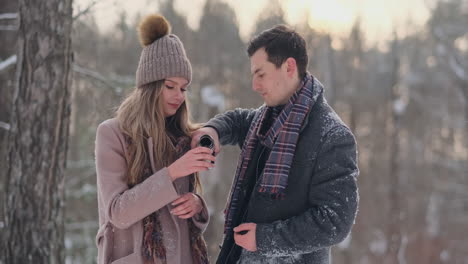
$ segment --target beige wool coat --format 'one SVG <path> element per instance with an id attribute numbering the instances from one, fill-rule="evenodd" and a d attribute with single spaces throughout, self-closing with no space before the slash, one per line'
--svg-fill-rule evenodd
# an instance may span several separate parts
<path id="1" fill-rule="evenodd" d="M 152 157 L 150 151 L 151 164 L 154 174 L 141 183 L 129 189 L 126 182 L 127 165 L 125 160 L 126 144 L 116 119 L 109 119 L 100 124 L 97 130 L 95 148 L 97 179 L 97 188 L 99 219 L 99 228 L 96 238 L 96 242 L 98 249 L 98 264 L 120 264 L 127 263 L 138 264 L 143 263 L 142 250 L 143 232 L 142 219 L 155 211 L 159 211 L 163 234 L 163 239 L 166 250 L 167 264 L 192 264 L 192 257 L 189 237 L 188 220 L 178 218 L 169 212 L 173 207 L 170 203 L 189 190 L 189 181 L 188 177 L 179 178 L 173 182 L 169 176 L 167 167 L 155 172 L 154 160 L 158 157 Z M 203 210 L 192 218 L 196 226 L 204 231 L 208 223 L 209 217 L 206 204 L 203 200 Z M 148 149 L 153 149 L 152 139 L 148 138 Z"/>

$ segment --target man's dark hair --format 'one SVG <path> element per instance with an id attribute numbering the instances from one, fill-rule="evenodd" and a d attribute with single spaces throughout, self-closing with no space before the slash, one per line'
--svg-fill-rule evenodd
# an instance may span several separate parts
<path id="1" fill-rule="evenodd" d="M 295 59 L 297 65 L 299 77 L 301 80 L 305 75 L 308 62 L 308 57 L 306 47 L 306 43 L 303 37 L 298 34 L 297 32 L 285 25 L 278 25 L 262 32 L 251 40 L 248 46 L 247 51 L 250 58 L 258 49 L 264 48 L 268 56 L 268 61 L 274 64 L 278 68 L 285 62 L 287 58 L 291 57 Z"/>

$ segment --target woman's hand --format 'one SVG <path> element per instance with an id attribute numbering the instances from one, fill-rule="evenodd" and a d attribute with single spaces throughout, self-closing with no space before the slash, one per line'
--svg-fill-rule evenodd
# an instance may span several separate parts
<path id="1" fill-rule="evenodd" d="M 177 199 L 171 204 L 176 207 L 170 211 L 172 214 L 177 216 L 182 219 L 188 219 L 201 212 L 203 208 L 203 206 L 202 202 L 198 196 L 193 193 L 186 193 Z"/>
<path id="2" fill-rule="evenodd" d="M 169 174 L 173 181 L 179 178 L 190 175 L 193 173 L 207 170 L 210 168 L 214 167 L 215 158 L 212 154 L 212 150 L 208 148 L 204 147 L 198 147 L 191 150 L 186 153 L 180 158 L 171 164 L 168 168 Z"/>

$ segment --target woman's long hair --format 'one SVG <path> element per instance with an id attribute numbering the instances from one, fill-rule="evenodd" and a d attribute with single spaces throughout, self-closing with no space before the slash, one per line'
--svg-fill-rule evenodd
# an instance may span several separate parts
<path id="1" fill-rule="evenodd" d="M 164 88 L 164 80 L 160 80 L 134 89 L 124 100 L 117 110 L 116 114 L 120 127 L 124 134 L 130 138 L 132 142 L 128 148 L 128 153 L 127 164 L 128 168 L 127 177 L 127 185 L 132 186 L 143 181 L 144 171 L 150 158 L 149 154 L 146 148 L 147 138 L 152 137 L 154 144 L 153 149 L 156 169 L 160 169 L 169 165 L 176 160 L 176 149 L 170 138 L 168 132 L 181 134 L 190 137 L 192 133 L 198 126 L 190 122 L 188 106 L 186 100 L 179 108 L 173 117 L 169 117 L 171 127 L 167 128 L 166 119 L 164 115 L 162 97 L 161 95 Z M 200 180 L 196 172 L 195 177 L 194 191 L 201 191 Z"/>

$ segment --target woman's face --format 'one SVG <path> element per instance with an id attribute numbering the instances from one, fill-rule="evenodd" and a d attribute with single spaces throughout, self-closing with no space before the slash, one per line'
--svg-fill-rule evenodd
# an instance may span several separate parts
<path id="1" fill-rule="evenodd" d="M 185 78 L 179 77 L 170 77 L 165 79 L 162 89 L 162 99 L 163 109 L 165 117 L 169 117 L 175 114 L 176 112 L 185 100 L 185 94 L 187 87 L 188 82 Z"/>

